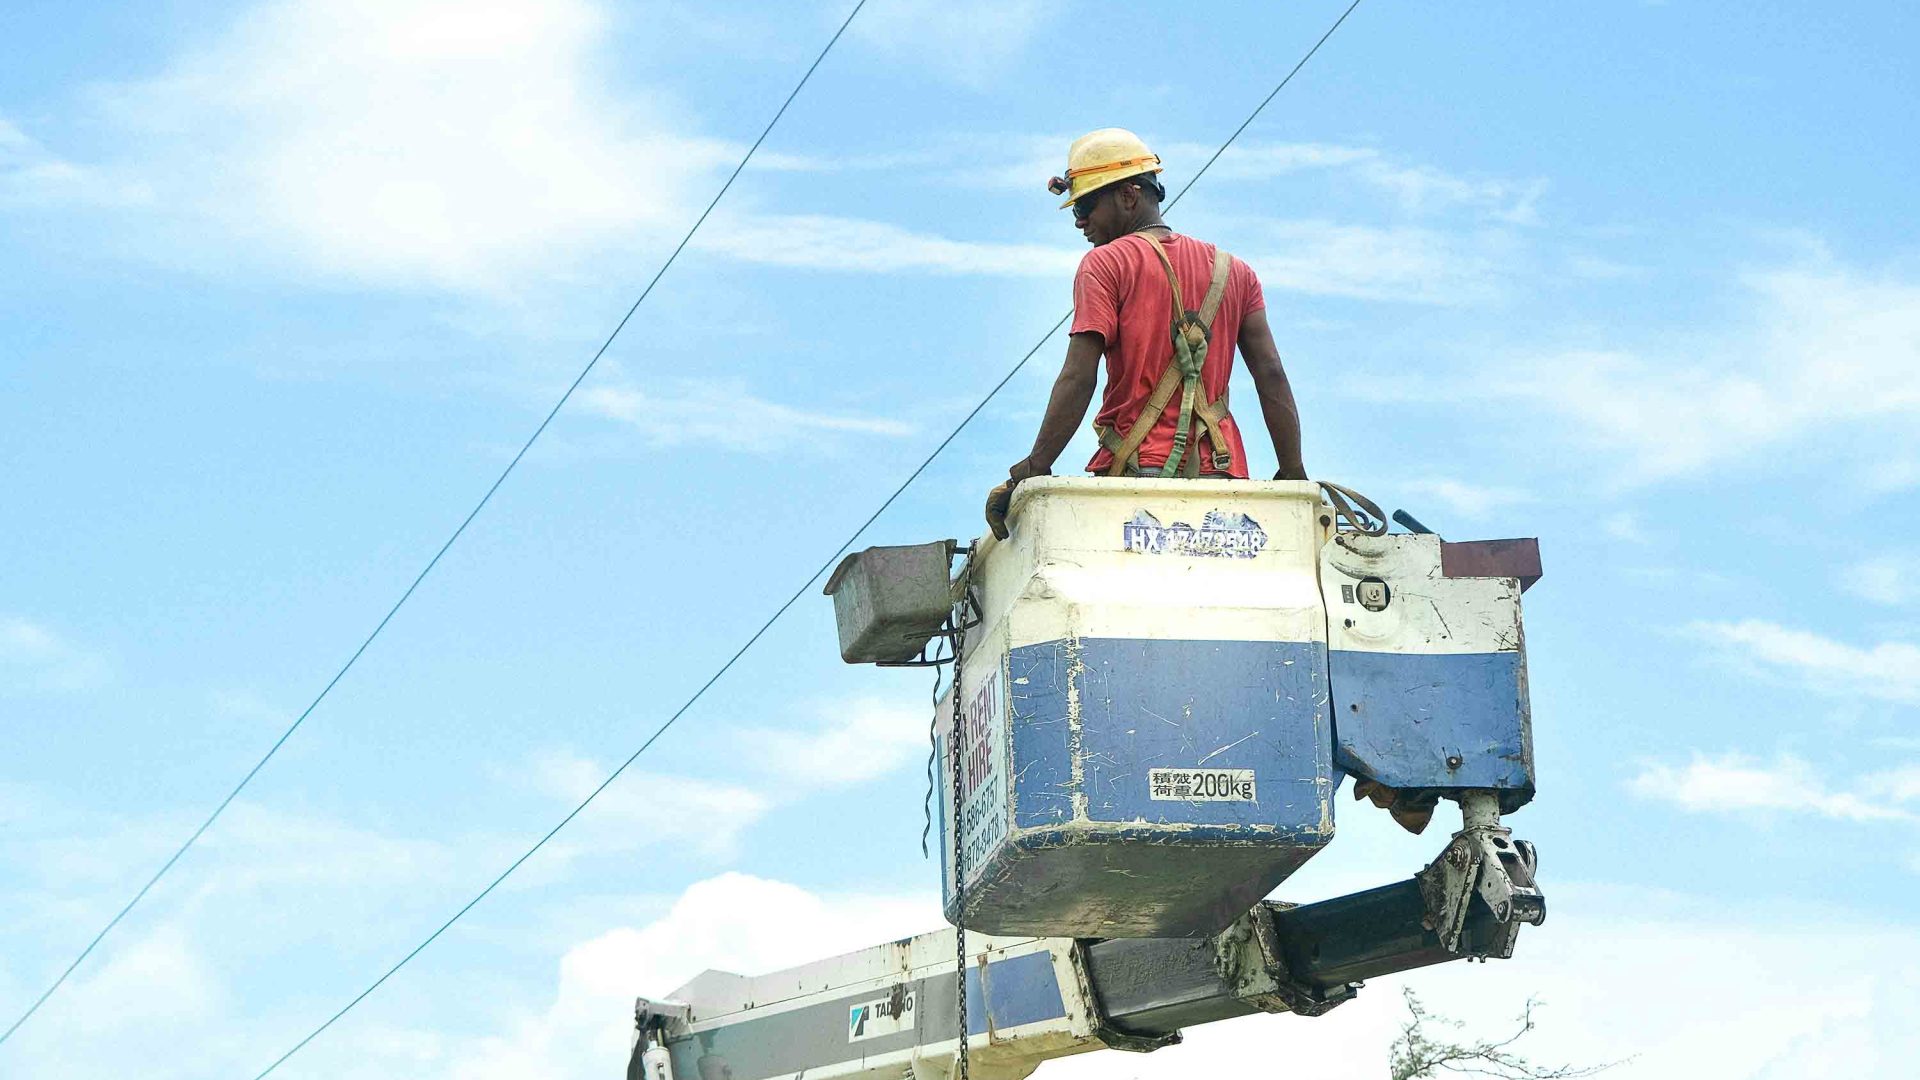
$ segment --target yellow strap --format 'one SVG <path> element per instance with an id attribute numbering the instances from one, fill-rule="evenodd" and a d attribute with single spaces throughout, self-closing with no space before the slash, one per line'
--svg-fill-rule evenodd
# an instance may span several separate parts
<path id="1" fill-rule="evenodd" d="M 1196 402 L 1195 413 L 1197 420 L 1205 424 L 1211 441 L 1213 470 L 1219 472 L 1231 472 L 1233 464 L 1231 445 L 1226 439 L 1224 423 L 1228 416 L 1228 391 L 1223 390 L 1222 396 L 1212 402 Z M 1198 440 L 1194 440 L 1195 458 L 1197 458 Z"/>
<path id="2" fill-rule="evenodd" d="M 1217 248 L 1211 282 L 1198 314 L 1200 319 L 1207 327 L 1210 334 L 1212 324 L 1222 302 L 1230 273 L 1232 260 L 1231 254 Z M 1178 294 L 1176 286 L 1176 298 Z"/>
<path id="3" fill-rule="evenodd" d="M 1103 444 L 1113 451 L 1114 457 L 1106 475 L 1121 476 L 1184 381 L 1176 365 L 1170 362 L 1145 406 L 1124 435 L 1117 443 L 1108 443 L 1106 435 L 1102 435 Z M 1095 432 L 1102 432 L 1100 425 L 1095 424 Z M 1103 429 L 1110 432 L 1116 429 Z"/>
<path id="4" fill-rule="evenodd" d="M 1164 248 L 1156 238 L 1145 232 L 1134 233 L 1147 241 L 1161 263 L 1163 267 L 1171 288 L 1173 303 L 1173 314 L 1176 319 L 1186 311 L 1177 274 Z"/>
<path id="5" fill-rule="evenodd" d="M 1157 155 L 1149 154 L 1142 156 L 1078 168 L 1069 168 L 1064 176 L 1069 179 L 1112 171 L 1149 162 L 1158 164 L 1160 160 Z"/>

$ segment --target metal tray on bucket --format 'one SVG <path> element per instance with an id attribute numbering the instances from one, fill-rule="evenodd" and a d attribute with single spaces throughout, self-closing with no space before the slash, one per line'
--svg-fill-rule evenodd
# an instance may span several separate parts
<path id="1" fill-rule="evenodd" d="M 950 539 L 926 544 L 903 546 L 877 546 L 846 556 L 830 577 L 823 591 L 833 598 L 841 656 L 846 663 L 898 664 L 914 661 L 930 641 L 941 632 L 952 608 L 951 563 L 957 544 Z"/>

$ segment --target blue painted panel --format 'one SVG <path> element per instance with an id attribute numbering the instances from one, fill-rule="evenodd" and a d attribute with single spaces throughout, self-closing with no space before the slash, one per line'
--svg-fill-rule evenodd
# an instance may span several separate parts
<path id="1" fill-rule="evenodd" d="M 1013 828 L 1054 825 L 1069 819 L 1072 813 L 1070 725 L 1067 718 L 1068 676 L 1071 666 L 1068 641 L 1060 640 L 1013 648 L 1008 656 L 1009 718 L 1011 726 L 1009 774 L 1013 779 Z"/>
<path id="2" fill-rule="evenodd" d="M 982 860 L 963 907 L 948 893 L 947 918 L 989 933 L 1053 936 L 1192 936 L 1215 932 L 1246 910 L 1332 839 L 1333 729 L 1327 709 L 1327 653 L 1321 643 L 1084 638 L 1015 647 L 1008 656 L 1008 780 L 1013 813 L 1009 835 Z M 1153 799 L 1148 770 L 1251 770 L 1256 793 L 1253 800 Z M 1078 700 L 1077 722 L 1069 722 L 1069 700 Z"/>
<path id="3" fill-rule="evenodd" d="M 1426 655 L 1335 650 L 1330 659 L 1337 765 L 1346 771 L 1396 787 L 1491 788 L 1531 792 L 1533 785 L 1529 709 L 1522 658 L 1515 652 L 1451 655 Z M 1460 759 L 1459 767 L 1448 767 L 1450 756 Z"/>
<path id="4" fill-rule="evenodd" d="M 1003 1029 L 1066 1016 L 1066 1012 L 1050 953 L 1040 952 L 989 963 L 986 977 L 987 991 L 982 990 L 981 971 L 977 964 L 968 967 L 968 1030 L 972 1035 L 988 1031 L 987 1013 L 990 1009 L 994 1029 Z"/>
<path id="5" fill-rule="evenodd" d="M 1051 827 L 1071 819 L 1074 794 L 1084 791 L 1091 820 L 1224 825 L 1319 823 L 1331 766 L 1332 736 L 1325 712 L 1326 664 L 1324 647 L 1317 643 L 1086 638 L 1019 647 L 1010 652 L 1011 765 L 1015 829 Z M 1148 768 L 1254 768 L 1258 802 L 1159 802 L 1150 798 L 1146 777 Z M 1067 703 L 1077 650 L 1081 730 L 1076 738 L 1067 719 Z M 1073 781 L 1076 755 L 1082 766 L 1082 787 Z"/>
<path id="6" fill-rule="evenodd" d="M 1088 639 L 1082 642 L 1080 753 L 1088 816 L 1096 821 L 1235 826 L 1319 826 L 1330 787 L 1332 732 L 1326 718 L 1326 652 L 1320 643 L 1125 639 Z M 1147 777 L 1152 768 L 1253 769 L 1256 801 L 1177 801 L 1152 799 Z"/>

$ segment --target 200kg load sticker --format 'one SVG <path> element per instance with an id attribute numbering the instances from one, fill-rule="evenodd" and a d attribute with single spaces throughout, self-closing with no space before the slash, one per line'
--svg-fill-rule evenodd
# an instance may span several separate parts
<path id="1" fill-rule="evenodd" d="M 1255 771 L 1251 769 L 1197 769 L 1155 768 L 1148 771 L 1150 799 L 1164 801 L 1220 801 L 1249 802 L 1256 801 Z"/>
<path id="2" fill-rule="evenodd" d="M 1259 523 L 1244 513 L 1231 513 L 1219 510 L 1207 511 L 1198 529 L 1189 523 L 1177 521 L 1165 526 L 1149 511 L 1141 509 L 1122 526 L 1124 550 L 1132 553 L 1161 555 L 1165 554 L 1208 557 L 1253 558 L 1263 550 L 1269 538 Z"/>

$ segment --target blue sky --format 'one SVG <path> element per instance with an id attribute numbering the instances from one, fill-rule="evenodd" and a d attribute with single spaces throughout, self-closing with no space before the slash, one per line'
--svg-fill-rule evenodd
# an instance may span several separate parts
<path id="1" fill-rule="evenodd" d="M 1236 251 L 1259 272 L 1305 417 L 1307 466 L 1460 537 L 1539 535 L 1548 575 L 1527 597 L 1541 797 L 1511 823 L 1540 846 L 1552 914 L 1512 962 L 1408 977 L 1439 1008 L 1486 1020 L 1543 996 L 1543 1054 L 1632 1060 L 1619 1077 L 1900 1076 L 1920 995 L 1920 541 L 1920 230 L 1913 191 L 1920 15 L 1907 5 L 1663 3 L 1424 5 L 1374 0 L 1356 15 L 1174 213 L 1174 225 Z M 846 12 L 844 4 L 290 3 L 9 8 L 0 31 L 0 435 L 0 1014 L 23 1009 L 320 688 L 538 423 Z M 1080 131 L 1120 123 L 1146 136 L 1179 186 L 1345 6 L 873 0 L 681 261 L 481 519 L 348 678 L 193 853 L 0 1055 L 10 1077 L 252 1075 L 440 922 L 627 754 L 799 583 L 1065 309 L 1080 239 L 1043 187 Z M 760 970 L 938 924 L 934 867 L 918 858 L 927 677 L 841 667 L 825 599 L 804 601 L 629 775 L 511 883 L 283 1072 L 290 1076 L 603 1077 L 622 1065 L 626 1009 L 707 965 Z M 1158 1055 L 1053 1064 L 1050 1075 L 1175 1077 L 1260 1055 L 1338 1078 L 1381 1075 L 1396 979 L 1322 1020 L 1237 1020 Z M 981 495 L 1027 447 L 1063 343 L 1056 339 L 868 535 L 877 544 L 973 534 Z M 1282 894 L 1305 899 L 1402 878 L 1437 848 L 1343 802 L 1340 839 Z"/>

